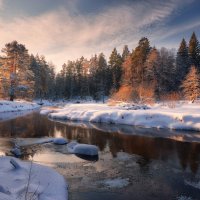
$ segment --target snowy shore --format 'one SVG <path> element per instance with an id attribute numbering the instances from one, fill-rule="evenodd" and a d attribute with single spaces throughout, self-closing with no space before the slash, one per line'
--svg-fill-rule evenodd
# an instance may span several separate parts
<path id="1" fill-rule="evenodd" d="M 52 119 L 61 120 L 81 121 L 88 122 L 98 123 L 121 124 L 137 126 L 141 126 L 147 128 L 166 128 L 178 130 L 187 130 L 200 131 L 200 103 L 194 103 L 193 104 L 187 103 L 183 103 L 181 104 L 177 104 L 175 108 L 170 108 L 161 104 L 157 104 L 151 107 L 147 107 L 141 106 L 140 109 L 133 106 L 120 106 L 122 105 L 114 106 L 110 106 L 106 104 L 67 104 L 62 108 L 55 110 L 50 111 L 46 111 L 46 115 L 48 112 L 48 117 Z M 40 111 L 44 114 L 45 110 Z"/>
<path id="2" fill-rule="evenodd" d="M 25 111 L 32 110 L 36 109 L 40 107 L 37 103 L 35 103 L 24 101 L 15 101 L 11 102 L 13 101 L 0 100 L 0 113 L 10 112 Z"/>
<path id="3" fill-rule="evenodd" d="M 0 100 L 0 121 L 4 121 L 17 118 L 21 116 L 25 115 L 33 111 L 34 110 L 39 109 L 41 106 L 36 103 L 29 102 L 25 101 L 17 101 L 11 102 L 13 101 Z"/>
<path id="4" fill-rule="evenodd" d="M 0 157 L 0 166 L 1 164 L 0 173 L 0 180 L 4 180 L 0 184 L 0 199 L 12 200 L 23 199 L 48 200 L 67 200 L 67 185 L 63 177 L 55 171 L 53 169 L 29 162 L 24 162 L 12 157 Z"/>

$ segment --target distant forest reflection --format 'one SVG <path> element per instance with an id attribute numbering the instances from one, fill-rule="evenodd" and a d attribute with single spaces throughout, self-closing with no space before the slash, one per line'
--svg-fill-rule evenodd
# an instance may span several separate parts
<path id="1" fill-rule="evenodd" d="M 182 170 L 186 170 L 188 167 L 195 174 L 198 170 L 200 159 L 200 143 L 194 142 L 182 142 L 166 138 L 156 137 L 146 137 L 144 133 L 149 134 L 154 130 L 132 128 L 129 126 L 122 126 L 106 125 L 71 123 L 63 123 L 51 121 L 45 116 L 41 115 L 37 112 L 14 119 L 2 122 L 0 122 L 0 137 L 10 137 L 14 138 L 17 137 L 22 138 L 41 137 L 45 136 L 52 137 L 64 137 L 70 140 L 76 140 L 81 143 L 85 143 L 97 145 L 101 151 L 110 151 L 113 157 L 116 157 L 118 152 L 124 152 L 137 155 L 142 156 L 143 160 L 143 164 L 150 162 L 153 160 L 171 161 L 178 164 Z"/>

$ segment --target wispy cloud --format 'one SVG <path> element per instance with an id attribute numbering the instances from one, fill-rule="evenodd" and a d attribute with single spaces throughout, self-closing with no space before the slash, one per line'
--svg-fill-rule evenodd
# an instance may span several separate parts
<path id="1" fill-rule="evenodd" d="M 2 19 L 0 19 L 0 46 L 2 47 L 7 42 L 15 40 L 25 44 L 30 51 L 35 54 L 37 53 L 46 55 L 47 59 L 52 61 L 60 67 L 60 66 L 69 59 L 74 59 L 82 56 L 91 56 L 91 55 L 102 51 L 106 53 L 110 52 L 115 47 L 121 47 L 125 44 L 135 45 L 142 34 L 151 35 L 152 26 L 157 30 L 166 19 L 179 8 L 180 4 L 188 3 L 188 0 L 163 2 L 156 0 L 148 0 L 146 1 L 136 1 L 129 5 L 124 5 L 108 8 L 96 15 L 84 15 L 80 14 L 74 15 L 69 9 L 62 9 L 42 14 L 39 16 L 19 18 L 15 17 L 11 22 L 6 22 Z M 76 4 L 74 3 L 70 7 L 76 10 Z"/>
<path id="2" fill-rule="evenodd" d="M 3 2 L 6 0 L 0 0 L 0 10 L 3 9 Z"/>

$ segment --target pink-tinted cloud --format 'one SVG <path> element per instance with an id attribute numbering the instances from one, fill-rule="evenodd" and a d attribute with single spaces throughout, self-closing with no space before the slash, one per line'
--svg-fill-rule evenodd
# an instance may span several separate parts
<path id="1" fill-rule="evenodd" d="M 125 44 L 129 44 L 131 48 L 134 47 L 139 39 L 148 27 L 155 24 L 159 27 L 160 24 L 176 10 L 180 2 L 183 3 L 183 1 L 170 1 L 167 3 L 159 3 L 159 1 L 155 4 L 150 3 L 153 1 L 148 0 L 140 4 L 139 1 L 129 6 L 123 5 L 107 9 L 96 15 L 84 15 L 78 14 L 74 16 L 71 14 L 70 10 L 64 9 L 53 11 L 36 16 L 29 17 L 27 16 L 14 18 L 10 21 L 5 21 L 0 17 L 0 46 L 3 47 L 8 42 L 15 40 L 26 45 L 30 52 L 35 54 L 37 53 L 46 55 L 47 60 L 52 61 L 60 68 L 63 63 L 70 59 L 75 59 L 82 56 L 89 57 L 95 53 L 104 52 L 107 54 L 115 47 L 121 48 Z M 76 9 L 75 4 L 70 7 Z"/>

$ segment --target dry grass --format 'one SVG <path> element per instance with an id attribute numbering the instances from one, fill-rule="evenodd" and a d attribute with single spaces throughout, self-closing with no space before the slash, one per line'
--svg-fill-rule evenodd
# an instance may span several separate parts
<path id="1" fill-rule="evenodd" d="M 127 85 L 123 85 L 119 90 L 119 91 L 113 94 L 110 99 L 108 103 L 110 104 L 108 105 L 116 105 L 117 103 L 124 102 L 132 102 L 146 104 L 153 104 L 154 102 L 154 91 L 153 87 L 145 86 L 131 87 L 133 86 Z"/>
<path id="2" fill-rule="evenodd" d="M 163 105 L 166 105 L 170 108 L 175 108 L 177 103 L 179 103 L 179 102 L 182 98 L 182 97 L 181 93 L 177 92 L 171 92 L 173 93 L 166 94 L 161 96 L 160 99 L 163 103 Z"/>
<path id="3" fill-rule="evenodd" d="M 129 102 L 133 101 L 133 88 L 131 86 L 125 85 L 123 86 L 121 86 L 118 92 L 115 93 L 111 96 L 110 101 L 110 102 L 114 103 L 115 102 Z"/>

